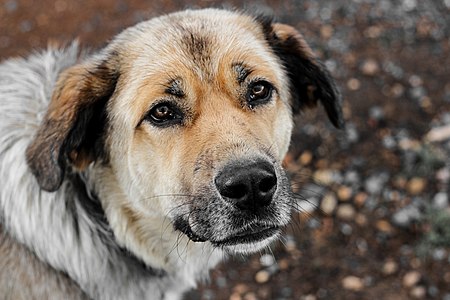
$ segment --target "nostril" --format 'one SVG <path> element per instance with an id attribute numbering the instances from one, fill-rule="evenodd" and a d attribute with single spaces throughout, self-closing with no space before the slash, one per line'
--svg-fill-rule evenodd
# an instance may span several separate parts
<path id="1" fill-rule="evenodd" d="M 243 184 L 235 183 L 237 184 L 225 184 L 223 188 L 220 191 L 220 192 L 222 196 L 230 199 L 241 199 L 247 196 L 249 192 L 247 185 Z"/>
<path id="2" fill-rule="evenodd" d="M 275 187 L 276 187 L 277 180 L 275 176 L 272 176 L 264 178 L 260 181 L 258 188 L 260 192 L 265 194 L 273 192 L 274 188 Z"/>

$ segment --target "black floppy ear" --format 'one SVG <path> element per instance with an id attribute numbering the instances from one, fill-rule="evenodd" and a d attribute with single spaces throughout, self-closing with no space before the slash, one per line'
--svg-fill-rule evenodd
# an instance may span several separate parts
<path id="1" fill-rule="evenodd" d="M 62 183 L 66 169 L 70 166 L 79 169 L 84 169 L 89 163 L 105 156 L 102 137 L 106 126 L 106 103 L 114 91 L 118 77 L 117 73 L 108 66 L 108 60 L 98 63 L 87 63 L 74 66 L 64 71 L 60 76 L 55 86 L 51 101 L 45 116 L 33 140 L 26 150 L 27 163 L 42 189 L 49 191 L 56 191 Z"/>
<path id="2" fill-rule="evenodd" d="M 288 25 L 277 23 L 266 23 L 263 26 L 267 40 L 274 51 L 283 63 L 290 79 L 291 87 L 292 105 L 294 113 L 297 113 L 305 107 L 315 107 L 319 100 L 323 106 L 330 120 L 335 127 L 340 128 L 344 127 L 341 104 L 342 100 L 339 92 L 333 79 L 328 71 L 322 63 L 318 60 L 313 52 L 300 33 L 294 28 Z"/>

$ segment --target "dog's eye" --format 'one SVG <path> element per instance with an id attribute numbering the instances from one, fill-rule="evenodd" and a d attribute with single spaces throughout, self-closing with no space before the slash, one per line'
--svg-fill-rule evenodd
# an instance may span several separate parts
<path id="1" fill-rule="evenodd" d="M 147 116 L 147 119 L 153 124 L 157 126 L 168 126 L 181 123 L 182 121 L 182 115 L 179 109 L 170 103 L 164 102 L 155 105 L 150 111 Z"/>
<path id="2" fill-rule="evenodd" d="M 247 93 L 247 101 L 251 108 L 257 105 L 263 104 L 267 102 L 272 98 L 273 86 L 269 83 L 265 81 L 258 81 L 251 84 Z"/>

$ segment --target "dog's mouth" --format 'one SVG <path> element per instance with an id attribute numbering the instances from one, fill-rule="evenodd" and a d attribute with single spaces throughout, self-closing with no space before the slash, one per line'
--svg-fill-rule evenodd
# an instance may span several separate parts
<path id="1" fill-rule="evenodd" d="M 187 220 L 180 218 L 174 222 L 175 229 L 180 231 L 186 235 L 191 241 L 196 242 L 204 242 L 209 241 L 216 247 L 223 247 L 240 245 L 245 244 L 252 244 L 260 242 L 271 238 L 278 235 L 281 231 L 280 227 L 275 225 L 253 224 L 251 226 L 247 226 L 242 230 L 236 231 L 230 234 L 225 238 L 219 240 L 209 239 L 205 237 L 200 236 L 193 231 Z"/>
<path id="2" fill-rule="evenodd" d="M 263 226 L 259 227 L 253 226 L 242 230 L 241 230 L 232 234 L 228 237 L 224 239 L 217 241 L 211 241 L 214 246 L 221 247 L 228 246 L 232 246 L 240 244 L 248 244 L 260 242 L 264 240 L 268 239 L 280 233 L 281 229 L 276 226 Z"/>

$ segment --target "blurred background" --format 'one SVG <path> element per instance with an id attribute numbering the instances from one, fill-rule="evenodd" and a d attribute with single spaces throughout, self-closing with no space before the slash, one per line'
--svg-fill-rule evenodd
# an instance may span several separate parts
<path id="1" fill-rule="evenodd" d="M 293 189 L 306 200 L 299 202 L 299 212 L 294 213 L 292 225 L 287 228 L 281 242 L 269 251 L 246 258 L 233 258 L 212 272 L 210 281 L 201 285 L 200 289 L 187 294 L 185 299 L 305 299 L 450 299 L 450 210 L 449 206 L 450 152 L 450 0 L 421 1 L 417 0 L 244 1 L 212 1 L 76 0 L 0 0 L 0 60 L 15 56 L 25 56 L 52 43 L 65 44 L 78 37 L 84 47 L 95 49 L 100 47 L 123 28 L 157 15 L 186 8 L 219 7 L 256 9 L 273 13 L 279 21 L 293 25 L 300 31 L 335 77 L 344 97 L 344 111 L 348 126 L 342 131 L 333 129 L 320 109 L 306 112 L 298 118 L 291 149 L 284 163 L 291 176 Z"/>

